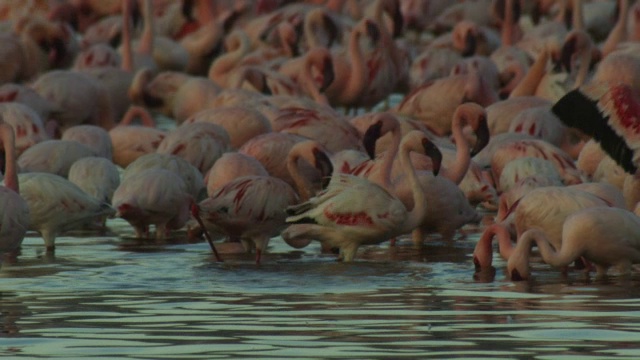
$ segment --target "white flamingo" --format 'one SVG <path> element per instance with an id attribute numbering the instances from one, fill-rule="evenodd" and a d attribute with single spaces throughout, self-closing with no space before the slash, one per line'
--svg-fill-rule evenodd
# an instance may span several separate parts
<path id="1" fill-rule="evenodd" d="M 402 202 L 379 185 L 351 175 L 337 174 L 333 176 L 327 189 L 304 203 L 287 209 L 289 216 L 286 221 L 293 224 L 281 233 L 284 240 L 294 246 L 303 246 L 310 241 L 305 239 L 317 239 L 327 246 L 340 248 L 341 260 L 353 261 L 359 245 L 378 244 L 396 236 L 410 232 L 420 224 L 425 213 L 426 203 L 423 190 L 419 183 L 409 157 L 411 150 L 431 153 L 438 150 L 421 131 L 414 131 L 404 136 L 401 146 L 401 158 L 413 191 L 415 207 L 409 211 Z"/>

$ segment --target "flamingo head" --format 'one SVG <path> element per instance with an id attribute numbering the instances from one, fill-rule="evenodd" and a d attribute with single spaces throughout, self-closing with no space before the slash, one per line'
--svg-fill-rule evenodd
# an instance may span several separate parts
<path id="1" fill-rule="evenodd" d="M 323 179 L 323 188 L 327 188 L 325 187 L 328 186 L 328 182 L 330 180 L 330 176 L 333 172 L 333 167 L 332 163 L 330 159 L 327 155 L 325 151 L 316 147 L 317 148 L 313 148 L 312 152 L 315 160 L 314 163 L 315 168 L 318 169 L 322 176 L 327 182 L 326 185 Z"/>
<path id="2" fill-rule="evenodd" d="M 366 32 L 367 34 L 370 38 L 372 43 L 377 45 L 381 37 L 381 33 L 379 28 L 378 27 L 377 22 L 376 24 L 373 20 L 367 19 L 366 19 L 364 25 L 365 23 Z"/>
<path id="3" fill-rule="evenodd" d="M 474 127 L 474 131 L 476 135 L 476 142 L 474 146 L 471 151 L 471 158 L 477 154 L 486 147 L 490 139 L 490 132 L 486 116 L 486 112 L 477 117 L 475 126 Z"/>
<path id="4" fill-rule="evenodd" d="M 371 159 L 375 159 L 375 148 L 377 139 L 381 137 L 383 124 L 382 120 L 379 120 L 369 126 L 363 137 L 363 145 L 367 153 Z"/>
<path id="5" fill-rule="evenodd" d="M 434 176 L 437 176 L 440 170 L 441 165 L 442 161 L 442 154 L 438 148 L 428 138 L 424 137 L 422 140 L 422 144 L 426 155 L 430 157 L 433 165 L 433 172 Z"/>
<path id="6" fill-rule="evenodd" d="M 523 248 L 526 251 L 514 251 L 509 258 L 507 262 L 507 272 L 512 281 L 520 281 L 527 280 L 530 276 L 529 260 L 529 256 L 530 248 L 525 249 Z"/>

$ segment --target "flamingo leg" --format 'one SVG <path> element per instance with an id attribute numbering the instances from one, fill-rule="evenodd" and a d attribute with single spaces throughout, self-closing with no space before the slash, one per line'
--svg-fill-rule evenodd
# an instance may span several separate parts
<path id="1" fill-rule="evenodd" d="M 222 260 L 213 243 L 213 241 L 204 224 L 200 216 L 199 215 L 199 210 L 198 205 L 194 203 L 191 208 L 191 212 L 194 217 L 200 226 L 205 236 L 205 237 L 209 244 L 218 262 L 222 262 L 224 260 Z"/>

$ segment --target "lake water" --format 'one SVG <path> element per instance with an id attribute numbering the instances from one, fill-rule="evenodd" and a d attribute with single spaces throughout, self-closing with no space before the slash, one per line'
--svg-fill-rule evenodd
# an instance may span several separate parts
<path id="1" fill-rule="evenodd" d="M 4 263 L 0 275 L 0 357 L 4 358 L 40 358 L 217 359 L 221 358 L 304 359 L 356 358 L 360 359 L 431 358 L 640 359 L 640 277 L 636 275 L 600 279 L 575 271 L 565 275 L 538 262 L 533 267 L 534 280 L 513 283 L 505 277 L 504 261 L 497 259 L 495 273 L 475 274 L 471 256 L 480 228 L 466 228 L 466 234 L 449 243 L 434 238 L 421 252 L 412 248 L 406 239 L 391 249 L 388 244 L 360 249 L 355 263 L 338 263 L 332 255 L 321 255 L 317 244 L 301 250 L 291 249 L 279 239 L 273 239 L 261 265 L 257 266 L 250 255 L 224 255 L 224 263 L 216 262 L 206 241 L 188 242 L 184 233 L 162 244 L 134 241 L 132 229 L 123 220 L 110 220 L 108 235 L 86 234 L 58 237 L 55 257 L 44 254 L 43 240 L 33 234 L 26 239 L 17 261 Z"/>

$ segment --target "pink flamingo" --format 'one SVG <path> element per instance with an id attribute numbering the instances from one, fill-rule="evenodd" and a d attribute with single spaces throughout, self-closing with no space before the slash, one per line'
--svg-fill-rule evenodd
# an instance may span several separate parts
<path id="1" fill-rule="evenodd" d="M 240 240 L 248 253 L 255 249 L 257 265 L 261 260 L 262 254 L 267 248 L 270 238 L 276 236 L 286 226 L 284 208 L 298 203 L 299 199 L 293 188 L 285 182 L 271 176 L 242 176 L 231 181 L 212 194 L 206 199 L 200 202 L 194 210 L 203 220 L 205 227 L 211 228 L 228 236 L 232 240 Z"/>
<path id="2" fill-rule="evenodd" d="M 161 168 L 148 168 L 130 174 L 122 179 L 120 184 L 113 194 L 112 202 L 113 206 L 117 211 L 114 216 L 122 218 L 132 225 L 138 238 L 147 237 L 150 225 L 155 225 L 155 238 L 159 240 L 164 239 L 170 231 L 182 228 L 190 218 L 190 208 L 194 201 L 183 179 L 172 171 Z"/>
<path id="3" fill-rule="evenodd" d="M 115 126 L 109 95 L 105 87 L 94 78 L 84 73 L 65 70 L 56 70 L 44 73 L 35 80 L 31 86 L 39 94 L 50 102 L 57 110 L 52 117 L 57 122 L 62 132 L 71 126 L 85 123 L 94 124 L 109 129 Z"/>
<path id="4" fill-rule="evenodd" d="M 271 124 L 266 116 L 256 109 L 248 106 L 222 106 L 217 108 L 206 109 L 199 112 L 186 119 L 183 125 L 191 123 L 204 122 L 211 123 L 223 127 L 226 131 L 229 137 L 229 144 L 232 149 L 238 149 L 246 142 L 255 137 L 272 131 Z"/>
<path id="5" fill-rule="evenodd" d="M 184 124 L 167 133 L 166 137 L 161 141 L 156 150 L 157 153 L 170 154 L 176 155 L 183 158 L 193 165 L 203 174 L 219 159 L 222 154 L 230 150 L 229 141 L 229 137 L 225 129 L 220 126 L 211 123 L 203 122 L 196 122 L 189 124 Z"/>
<path id="6" fill-rule="evenodd" d="M 640 217 L 627 210 L 616 208 L 588 208 L 575 213 L 565 219 L 562 228 L 562 240 L 560 246 L 554 246 L 543 230 L 537 229 L 531 229 L 523 233 L 519 238 L 516 246 L 507 263 L 507 270 L 512 280 L 521 280 L 526 279 L 530 276 L 529 257 L 531 247 L 535 242 L 544 262 L 555 267 L 564 267 L 578 258 L 583 257 L 595 265 L 598 276 L 605 276 L 609 268 L 614 266 L 623 274 L 630 273 L 632 264 L 640 263 L 640 244 L 637 239 L 640 232 Z"/>
<path id="7" fill-rule="evenodd" d="M 18 157 L 30 147 L 49 138 L 42 121 L 41 117 L 31 108 L 27 105 L 15 102 L 0 103 L 0 114 L 2 117 L 2 122 L 11 126 L 14 130 L 15 135 L 14 140 Z"/>
<path id="8" fill-rule="evenodd" d="M 109 133 L 105 129 L 95 125 L 78 125 L 68 128 L 62 135 L 61 140 L 73 140 L 85 145 L 93 150 L 95 155 L 106 158 L 111 162 L 113 158 L 113 145 Z"/>
<path id="9" fill-rule="evenodd" d="M 0 187 L 0 252 L 3 253 L 17 250 L 23 240 L 30 223 L 30 218 L 28 205 L 24 198 L 20 196 L 20 191 L 17 173 L 16 154 L 13 129 L 8 124 L 0 124 L 0 136 L 5 154 L 5 163 L 4 186 Z"/>
<path id="10" fill-rule="evenodd" d="M 411 231 L 419 225 L 425 213 L 426 203 L 423 190 L 418 181 L 415 170 L 411 164 L 409 156 L 411 150 L 432 153 L 439 151 L 422 132 L 414 131 L 404 136 L 401 146 L 401 158 L 411 184 L 415 206 L 409 211 L 400 200 L 379 186 L 367 180 L 344 174 L 334 174 L 327 189 L 307 202 L 288 208 L 287 222 L 293 224 L 282 232 L 283 239 L 288 243 L 298 247 L 311 239 L 316 239 L 331 247 L 339 247 L 342 261 L 352 261 L 359 246 L 380 243 L 394 237 Z"/>
<path id="11" fill-rule="evenodd" d="M 97 157 L 86 157 L 78 160 L 73 163 L 69 170 L 68 179 L 79 187 L 88 194 L 99 200 L 110 204 L 115 190 L 120 185 L 120 175 L 116 165 L 111 162 L 111 160 L 105 158 Z"/>
<path id="12" fill-rule="evenodd" d="M 132 106 L 127 112 L 119 125 L 110 130 L 109 134 L 113 147 L 113 162 L 121 167 L 125 168 L 135 160 L 141 156 L 150 153 L 155 152 L 159 145 L 166 135 L 166 132 L 155 127 L 155 123 L 150 114 L 144 108 L 136 106 Z M 143 126 L 132 125 L 132 121 L 138 116 L 142 121 Z"/>
<path id="13" fill-rule="evenodd" d="M 269 174 L 262 164 L 254 157 L 238 152 L 226 152 L 212 166 L 207 173 L 204 179 L 207 189 L 207 194 L 210 196 L 223 186 L 236 178 L 243 176 L 268 176 Z"/>
<path id="14" fill-rule="evenodd" d="M 82 158 L 95 156 L 96 154 L 93 149 L 79 142 L 72 140 L 45 140 L 30 147 L 19 156 L 17 162 L 21 172 L 44 172 L 58 175 L 66 178 L 70 168 L 74 162 Z"/>
<path id="15" fill-rule="evenodd" d="M 438 135 L 443 136 L 449 135 L 452 131 L 451 124 L 455 110 L 461 104 L 465 102 L 474 102 L 484 107 L 490 105 L 498 100 L 497 94 L 476 71 L 465 74 L 451 76 L 435 80 L 420 87 L 405 96 L 402 101 L 393 111 L 399 114 L 410 116 L 420 120 L 426 124 L 428 128 Z"/>
<path id="16" fill-rule="evenodd" d="M 18 174 L 21 194 L 28 204 L 31 221 L 29 229 L 37 231 L 43 237 L 47 251 L 53 251 L 55 247 L 55 240 L 57 236 L 67 230 L 76 229 L 81 226 L 114 214 L 114 209 L 107 203 L 98 200 L 87 194 L 76 185 L 68 180 L 58 175 L 47 173 L 34 172 Z"/>
<path id="17" fill-rule="evenodd" d="M 560 248 L 562 239 L 562 224 L 569 215 L 586 208 L 596 208 L 601 209 L 610 207 L 612 204 L 608 201 L 586 191 L 570 187 L 547 186 L 533 189 L 512 206 L 506 220 L 499 224 L 507 229 L 506 233 L 510 240 L 511 226 L 515 224 L 515 233 L 517 239 L 526 231 L 533 228 L 540 228 L 548 235 L 551 242 L 555 248 Z M 478 243 L 477 247 L 485 247 L 485 250 L 479 253 L 474 253 L 474 261 L 477 267 L 491 266 L 490 249 L 493 234 L 481 237 L 482 244 Z M 507 240 L 499 239 L 501 246 L 506 246 Z M 490 232 L 496 230 L 492 228 L 484 231 Z M 502 236 L 506 232 L 502 232 L 497 235 Z M 501 250 L 501 254 L 510 254 Z"/>
<path id="18" fill-rule="evenodd" d="M 133 162 L 127 166 L 125 170 L 122 174 L 122 181 L 141 172 L 151 169 L 158 168 L 167 170 L 172 172 L 180 178 L 184 184 L 185 191 L 195 200 L 201 199 L 206 192 L 202 173 L 194 166 L 184 159 L 178 156 L 170 154 L 153 153 L 149 153 L 139 157 Z"/>

